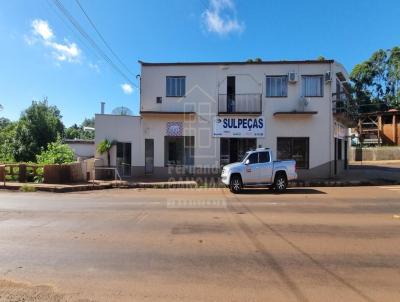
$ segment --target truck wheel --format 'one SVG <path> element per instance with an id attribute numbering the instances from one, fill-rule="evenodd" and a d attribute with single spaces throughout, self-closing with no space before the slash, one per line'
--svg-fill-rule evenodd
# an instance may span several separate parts
<path id="1" fill-rule="evenodd" d="M 281 193 L 285 191 L 287 187 L 288 184 L 287 179 L 285 174 L 281 173 L 280 173 L 275 176 L 274 184 L 274 188 L 276 192 Z"/>
<path id="2" fill-rule="evenodd" d="M 242 182 L 241 177 L 237 175 L 233 175 L 230 180 L 230 185 L 229 187 L 231 192 L 237 194 L 235 193 L 239 193 L 242 189 Z"/>

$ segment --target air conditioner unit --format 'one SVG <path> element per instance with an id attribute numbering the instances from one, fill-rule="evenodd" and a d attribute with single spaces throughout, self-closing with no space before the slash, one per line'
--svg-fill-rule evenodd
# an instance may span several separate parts
<path id="1" fill-rule="evenodd" d="M 294 72 L 289 72 L 288 75 L 288 82 L 293 83 L 297 82 L 298 78 L 297 80 L 297 74 Z"/>
<path id="2" fill-rule="evenodd" d="M 331 72 L 329 71 L 328 70 L 325 74 L 325 81 L 328 82 L 332 81 Z"/>

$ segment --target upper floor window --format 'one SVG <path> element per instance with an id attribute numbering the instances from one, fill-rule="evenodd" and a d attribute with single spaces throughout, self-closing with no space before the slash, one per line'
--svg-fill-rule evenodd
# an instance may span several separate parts
<path id="1" fill-rule="evenodd" d="M 266 97 L 287 97 L 287 95 L 288 85 L 287 76 L 266 76 Z"/>
<path id="2" fill-rule="evenodd" d="M 166 96 L 169 97 L 183 97 L 185 94 L 185 77 L 183 76 L 167 76 L 166 79 Z"/>
<path id="3" fill-rule="evenodd" d="M 323 82 L 323 76 L 321 75 L 308 75 L 306 76 L 302 76 L 302 95 L 305 97 L 322 97 L 323 95 L 323 87 L 324 89 Z"/>

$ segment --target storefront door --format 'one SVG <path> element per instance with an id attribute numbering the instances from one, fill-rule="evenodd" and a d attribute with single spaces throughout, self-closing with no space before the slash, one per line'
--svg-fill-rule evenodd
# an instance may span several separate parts
<path id="1" fill-rule="evenodd" d="M 119 173 L 121 177 L 130 177 L 131 175 L 131 143 L 124 143 L 118 142 L 117 145 L 117 155 L 116 159 L 117 163 L 117 168 Z"/>

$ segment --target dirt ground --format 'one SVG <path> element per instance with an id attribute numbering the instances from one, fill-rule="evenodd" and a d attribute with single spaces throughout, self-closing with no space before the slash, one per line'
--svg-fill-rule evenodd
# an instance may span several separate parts
<path id="1" fill-rule="evenodd" d="M 235 195 L 224 189 L 158 189 L 112 190 L 64 194 L 0 192 L 0 302 L 41 301 L 228 301 L 400 301 L 400 186 L 379 187 L 307 188 L 292 188 L 285 194 L 278 195 L 266 190 L 254 190 Z"/>

